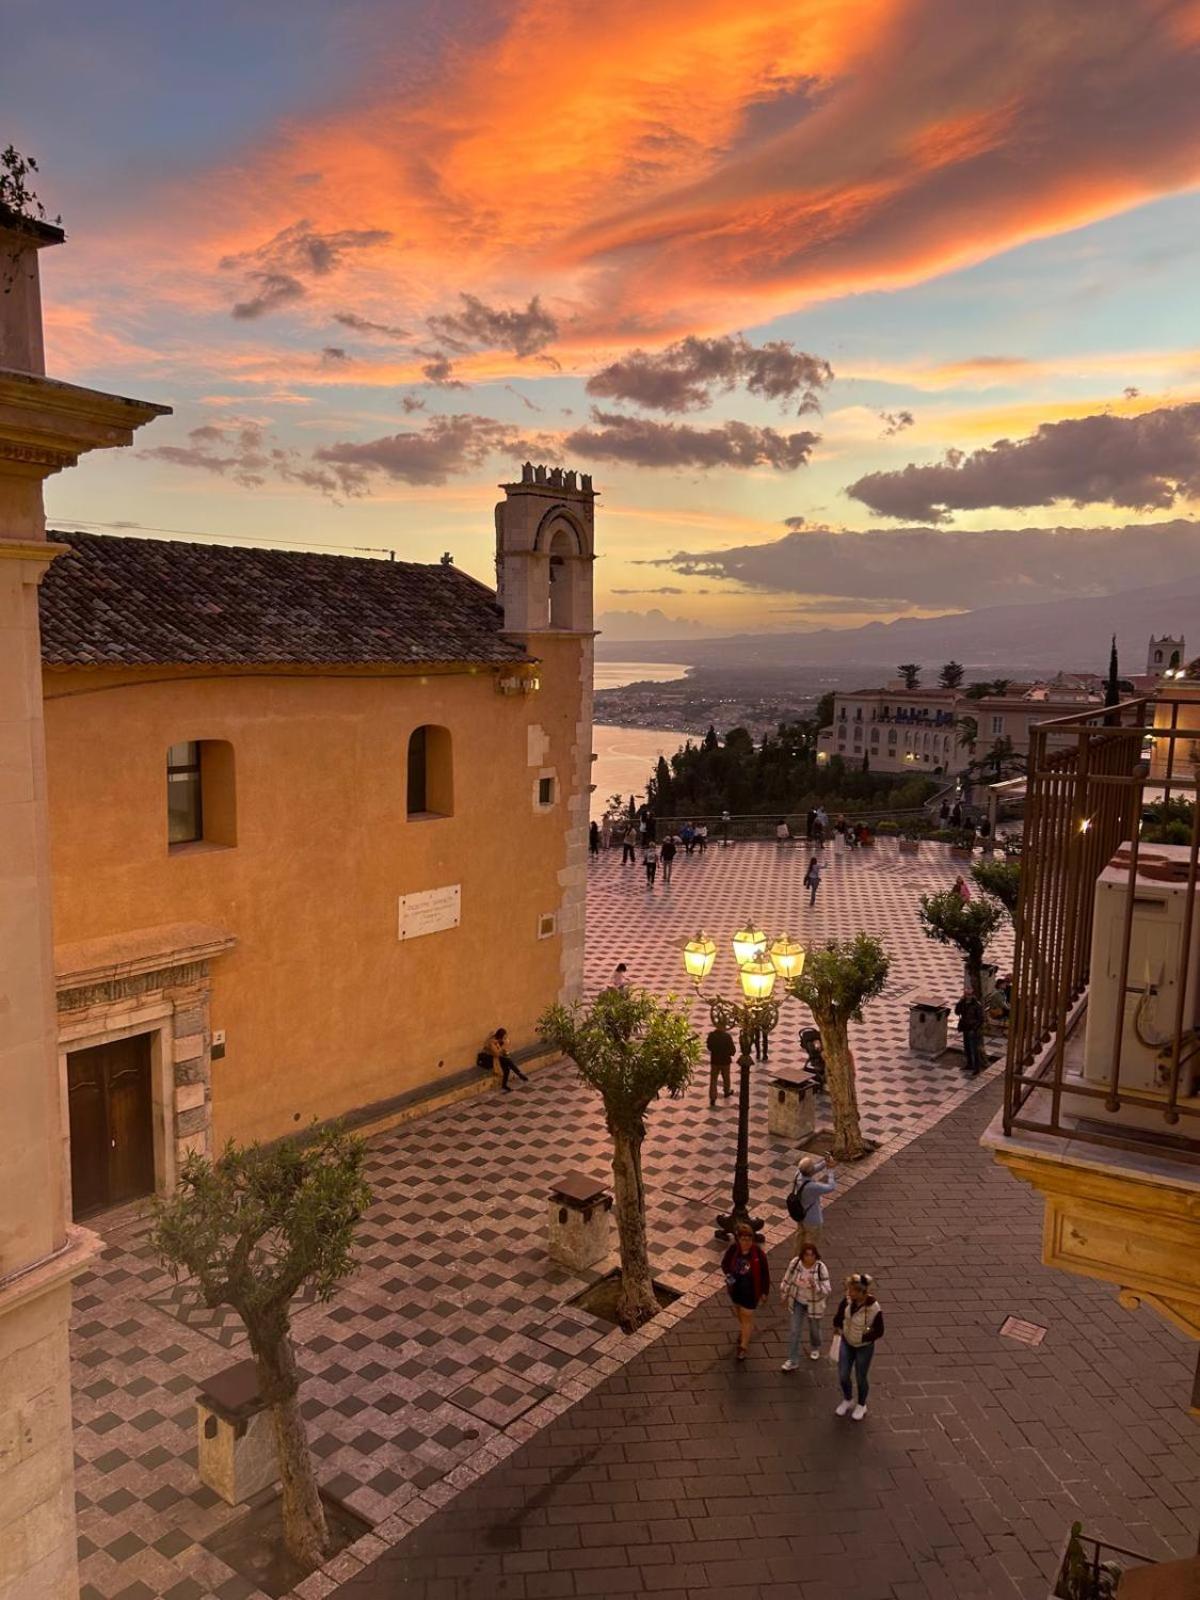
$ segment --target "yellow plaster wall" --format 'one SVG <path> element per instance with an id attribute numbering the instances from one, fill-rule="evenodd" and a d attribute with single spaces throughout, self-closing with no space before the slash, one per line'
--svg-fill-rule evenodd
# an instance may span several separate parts
<path id="1" fill-rule="evenodd" d="M 560 938 L 537 939 L 538 917 L 559 907 L 584 641 L 560 637 L 538 642 L 541 689 L 532 695 L 499 695 L 490 670 L 414 676 L 321 673 L 194 676 L 180 670 L 52 669 L 44 676 L 56 944 L 183 920 L 219 924 L 238 939 L 236 948 L 213 965 L 212 1027 L 227 1032 L 226 1057 L 213 1063 L 214 1140 L 276 1136 L 312 1119 L 382 1100 L 471 1064 L 486 1032 L 503 1023 L 519 1044 L 533 1041 L 535 1017 L 560 993 Z M 236 767 L 237 846 L 167 850 L 165 752 L 173 742 L 228 740 Z M 450 729 L 454 759 L 454 816 L 410 821 L 406 815 L 406 754 L 410 731 L 424 722 Z M 397 937 L 399 895 L 454 884 L 462 885 L 462 921 L 457 929 L 401 943 Z M 550 767 L 557 773 L 557 804 L 543 814 L 533 805 L 537 772 Z M 535 765 L 529 729 L 537 724 L 549 742 Z"/>

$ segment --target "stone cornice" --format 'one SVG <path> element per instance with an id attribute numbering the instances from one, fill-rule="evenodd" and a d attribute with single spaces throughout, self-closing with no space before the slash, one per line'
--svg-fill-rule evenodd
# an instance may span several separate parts
<path id="1" fill-rule="evenodd" d="M 13 541 L 0 538 L 0 560 L 6 559 L 49 563 L 59 555 L 67 552 L 68 546 L 48 541 Z"/>
<path id="2" fill-rule="evenodd" d="M 171 408 L 64 383 L 38 375 L 5 368 L 0 370 L 0 470 L 5 462 L 20 472 L 43 477 L 73 465 L 81 454 L 93 449 L 129 446 L 137 429 L 157 417 L 169 413 Z"/>
<path id="3" fill-rule="evenodd" d="M 232 949 L 237 939 L 219 926 L 200 923 L 173 923 L 61 946 L 55 948 L 56 987 L 61 991 L 125 979 L 151 972 L 163 972 L 208 961 Z"/>
<path id="4" fill-rule="evenodd" d="M 63 1244 L 51 1254 L 30 1263 L 0 1280 L 0 1320 L 22 1303 L 35 1299 L 67 1283 L 88 1267 L 99 1255 L 104 1247 L 102 1239 L 89 1229 L 73 1224 L 67 1228 Z"/>

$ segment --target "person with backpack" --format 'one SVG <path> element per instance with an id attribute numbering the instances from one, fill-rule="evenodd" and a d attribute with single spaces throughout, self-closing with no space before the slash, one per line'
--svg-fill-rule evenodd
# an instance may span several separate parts
<path id="1" fill-rule="evenodd" d="M 874 1294 L 874 1280 L 869 1273 L 853 1273 L 846 1280 L 846 1291 L 835 1312 L 833 1324 L 837 1337 L 837 1366 L 843 1401 L 835 1408 L 838 1416 L 851 1415 L 856 1422 L 865 1418 L 869 1388 L 868 1374 L 876 1344 L 884 1333 L 884 1320 L 881 1306 Z M 857 1388 L 857 1403 L 854 1398 L 854 1384 Z"/>
<path id="2" fill-rule="evenodd" d="M 807 1327 L 810 1360 L 816 1361 L 820 1358 L 822 1321 L 831 1287 L 829 1272 L 815 1244 L 807 1243 L 790 1262 L 781 1281 L 781 1296 L 790 1314 L 790 1338 L 787 1356 L 781 1367 L 784 1372 L 796 1371 L 800 1363 L 800 1347 Z"/>
<path id="3" fill-rule="evenodd" d="M 768 1257 L 755 1240 L 753 1228 L 747 1223 L 740 1223 L 735 1227 L 734 1238 L 722 1259 L 721 1267 L 739 1330 L 735 1356 L 739 1362 L 745 1360 L 753 1329 L 756 1308 L 769 1296 L 770 1276 Z"/>
<path id="4" fill-rule="evenodd" d="M 813 854 L 802 881 L 804 887 L 810 890 L 810 906 L 814 906 L 821 880 L 822 870 L 818 857 Z"/>
<path id="5" fill-rule="evenodd" d="M 792 1254 L 799 1256 L 804 1245 L 810 1243 L 819 1246 L 823 1235 L 823 1199 L 836 1190 L 836 1179 L 833 1169 L 835 1164 L 832 1159 L 809 1155 L 800 1160 L 792 1189 L 786 1201 L 788 1214 L 797 1225 Z"/>

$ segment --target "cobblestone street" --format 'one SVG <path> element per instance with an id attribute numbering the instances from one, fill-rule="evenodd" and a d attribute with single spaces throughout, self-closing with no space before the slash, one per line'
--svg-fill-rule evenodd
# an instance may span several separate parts
<path id="1" fill-rule="evenodd" d="M 598 1102 L 560 1065 L 504 1098 L 490 1090 L 372 1139 L 369 1175 L 377 1198 L 363 1231 L 361 1269 L 330 1306 L 300 1306 L 295 1319 L 310 1432 L 325 1486 L 393 1540 L 554 1419 L 706 1299 L 720 1255 L 709 1219 L 728 1193 L 736 1129 L 733 1101 L 709 1111 L 703 1082 L 681 1100 L 655 1107 L 646 1148 L 652 1252 L 659 1275 L 685 1292 L 651 1331 L 631 1340 L 569 1304 L 585 1283 L 547 1260 L 544 1235 L 548 1186 L 570 1167 L 608 1176 L 608 1146 Z M 77 1286 L 74 1330 L 80 1546 L 85 1600 L 248 1599 L 258 1592 L 205 1546 L 237 1514 L 196 1482 L 193 1399 L 197 1383 L 246 1354 L 240 1323 L 229 1314 L 205 1310 L 186 1287 L 174 1287 L 147 1254 L 144 1220 L 126 1211 L 105 1222 L 105 1257 Z M 632 978 L 662 994 L 682 987 L 679 945 L 702 924 L 723 942 L 748 913 L 809 941 L 866 929 L 882 936 L 893 959 L 892 980 L 855 1037 L 864 1125 L 881 1149 L 843 1178 L 845 1188 L 861 1181 L 979 1087 L 964 1084 L 957 1052 L 930 1063 L 907 1052 L 907 998 L 916 993 L 955 997 L 960 975 L 951 953 L 921 937 L 914 917 L 917 893 L 952 882 L 958 865 L 930 846 L 915 862 L 883 843 L 875 851 L 834 856 L 815 909 L 802 904 L 803 852 L 769 845 L 741 845 L 679 862 L 672 887 L 647 891 L 640 868 L 621 868 L 616 851 L 594 864 L 589 892 L 589 989 L 601 987 L 618 958 L 628 961 Z M 752 1181 L 773 1241 L 788 1231 L 782 1207 L 797 1152 L 766 1132 L 766 1068 L 757 1072 L 751 1138 Z M 799 1062 L 798 1027 L 808 1016 L 792 1001 L 771 1044 L 771 1066 Z M 729 984 L 733 964 L 723 950 L 715 977 Z M 1016 1206 L 1021 1198 L 1010 1183 L 999 1202 Z"/>

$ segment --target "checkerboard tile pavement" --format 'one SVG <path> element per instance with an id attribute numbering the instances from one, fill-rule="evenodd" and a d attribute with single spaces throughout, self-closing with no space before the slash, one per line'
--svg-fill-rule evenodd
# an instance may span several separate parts
<path id="1" fill-rule="evenodd" d="M 324 1485 L 375 1524 L 418 1518 L 643 1346 L 569 1304 L 584 1282 L 548 1260 L 543 1246 L 548 1186 L 569 1167 L 607 1174 L 607 1142 L 597 1101 L 560 1065 L 506 1096 L 488 1092 L 371 1140 L 370 1177 L 377 1198 L 363 1229 L 359 1271 L 333 1304 L 300 1304 L 294 1324 L 305 1381 L 304 1409 Z M 197 1383 L 247 1353 L 239 1323 L 226 1312 L 210 1312 L 162 1273 L 146 1249 L 146 1222 L 135 1209 L 106 1218 L 104 1256 L 77 1284 L 73 1327 L 81 1573 L 84 1600 L 252 1600 L 259 1592 L 205 1548 L 204 1541 L 237 1514 L 196 1481 L 193 1399 Z M 954 998 L 961 972 L 951 952 L 922 938 L 914 918 L 917 894 L 952 883 L 960 865 L 936 846 L 911 859 L 883 841 L 871 852 L 825 851 L 828 870 L 815 908 L 800 887 L 806 858 L 802 848 L 746 843 L 678 860 L 672 884 L 647 891 L 641 866 L 621 867 L 617 851 L 592 864 L 589 891 L 588 993 L 603 986 L 617 960 L 627 961 L 632 979 L 660 993 L 683 992 L 680 944 L 702 926 L 721 942 L 749 915 L 811 943 L 864 929 L 881 936 L 893 960 L 892 979 L 854 1037 L 864 1129 L 881 1144 L 880 1160 L 963 1099 L 958 1056 L 920 1062 L 907 1049 L 907 998 L 917 993 Z M 711 1288 L 720 1251 L 710 1219 L 727 1198 L 736 1132 L 735 1100 L 709 1110 L 703 1081 L 684 1098 L 654 1108 L 645 1153 L 652 1252 L 659 1276 L 689 1292 Z M 778 1239 L 789 1227 L 782 1206 L 797 1153 L 766 1133 L 766 1067 L 756 1068 L 750 1144 L 753 1195 Z M 798 1033 L 808 1014 L 789 1000 L 771 1044 L 770 1068 L 801 1063 Z M 737 979 L 723 947 L 713 979 L 728 985 Z"/>

